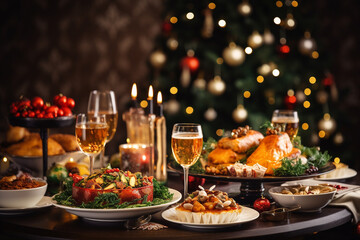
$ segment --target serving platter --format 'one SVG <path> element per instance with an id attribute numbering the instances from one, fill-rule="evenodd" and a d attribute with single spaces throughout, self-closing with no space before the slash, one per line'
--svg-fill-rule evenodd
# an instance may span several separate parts
<path id="1" fill-rule="evenodd" d="M 357 171 L 353 169 L 350 168 L 346 169 L 344 174 L 340 176 L 334 177 L 327 177 L 325 173 L 325 176 L 321 176 L 316 177 L 317 180 L 324 181 L 334 181 L 343 180 L 354 177 L 357 175 Z"/>
<path id="2" fill-rule="evenodd" d="M 177 216 L 176 215 L 175 207 L 168 209 L 163 212 L 162 211 L 162 216 L 165 220 L 173 223 L 180 224 L 184 226 L 192 228 L 207 229 L 214 229 L 225 228 L 229 227 L 238 226 L 244 223 L 252 221 L 258 218 L 259 217 L 259 213 L 255 210 L 247 207 L 242 206 L 242 211 L 238 218 L 233 222 L 227 223 L 214 224 L 194 223 L 185 222 L 178 220 Z"/>
<path id="3" fill-rule="evenodd" d="M 35 205 L 36 206 L 25 208 L 0 208 L 0 215 L 16 215 L 28 213 L 37 210 L 44 208 L 49 207 L 53 205 L 51 197 L 45 196 Z"/>
<path id="4" fill-rule="evenodd" d="M 329 162 L 323 167 L 319 169 L 319 171 L 311 174 L 307 174 L 296 176 L 285 176 L 281 177 L 277 176 L 265 176 L 261 178 L 244 177 L 240 177 L 221 175 L 212 175 L 204 173 L 205 174 L 195 173 L 189 172 L 189 175 L 196 177 L 204 178 L 206 179 L 218 181 L 241 182 L 276 182 L 287 181 L 303 179 L 309 178 L 313 178 L 330 172 L 334 170 L 335 170 L 335 165 Z M 168 164 L 168 169 L 173 172 L 176 172 L 180 174 L 183 174 L 183 170 L 174 167 L 170 164 Z"/>
<path id="5" fill-rule="evenodd" d="M 125 221 L 129 219 L 138 217 L 143 215 L 152 214 L 163 210 L 169 206 L 173 204 L 178 202 L 182 197 L 181 193 L 174 189 L 169 188 L 170 193 L 174 194 L 173 199 L 169 202 L 162 204 L 154 206 L 142 207 L 133 208 L 111 209 L 93 209 L 73 207 L 63 205 L 59 204 L 55 201 L 53 196 L 52 201 L 53 205 L 79 217 L 81 217 L 87 220 L 102 222 L 114 222 Z"/>

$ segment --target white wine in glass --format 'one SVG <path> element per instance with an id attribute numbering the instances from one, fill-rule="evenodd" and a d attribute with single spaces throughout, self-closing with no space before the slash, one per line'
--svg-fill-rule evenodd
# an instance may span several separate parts
<path id="1" fill-rule="evenodd" d="M 281 131 L 286 132 L 289 136 L 291 140 L 292 141 L 296 136 L 298 132 L 299 126 L 299 120 L 297 111 L 289 110 L 276 110 L 273 112 L 272 119 L 272 123 L 275 128 L 280 126 Z"/>
<path id="2" fill-rule="evenodd" d="M 76 120 L 75 133 L 77 142 L 82 152 L 89 156 L 90 160 L 90 174 L 93 174 L 93 170 L 94 162 L 95 157 L 104 149 L 108 132 L 108 126 L 106 122 L 106 118 L 105 115 L 89 116 L 83 114 L 79 114 Z"/>
<path id="3" fill-rule="evenodd" d="M 203 146 L 203 136 L 201 127 L 199 124 L 185 123 L 179 123 L 174 125 L 172 133 L 171 146 L 174 157 L 177 162 L 183 167 L 184 173 L 184 200 L 187 196 L 188 192 L 188 174 L 190 166 L 196 163 L 200 156 Z"/>
<path id="4" fill-rule="evenodd" d="M 88 104 L 88 116 L 105 115 L 106 117 L 106 121 L 109 127 L 108 130 L 106 142 L 107 144 L 114 136 L 117 128 L 118 118 L 118 114 L 116 105 L 115 94 L 113 91 L 101 91 L 95 90 L 90 93 Z M 104 167 L 104 153 L 105 149 L 101 152 L 100 159 L 100 163 L 101 167 Z"/>

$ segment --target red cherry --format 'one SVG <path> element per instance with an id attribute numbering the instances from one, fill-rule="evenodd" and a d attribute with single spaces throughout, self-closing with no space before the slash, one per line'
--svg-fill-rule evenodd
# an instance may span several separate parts
<path id="1" fill-rule="evenodd" d="M 71 108 L 65 107 L 60 108 L 62 109 L 64 113 L 63 112 L 63 116 L 72 116 L 72 111 L 69 109 Z"/>
<path id="2" fill-rule="evenodd" d="M 32 107 L 36 108 L 34 109 L 39 109 L 43 107 L 44 103 L 43 99 L 39 97 L 34 97 L 31 102 Z"/>
<path id="3" fill-rule="evenodd" d="M 75 103 L 74 99 L 70 98 L 67 98 L 67 107 L 71 109 L 73 109 L 75 107 Z"/>

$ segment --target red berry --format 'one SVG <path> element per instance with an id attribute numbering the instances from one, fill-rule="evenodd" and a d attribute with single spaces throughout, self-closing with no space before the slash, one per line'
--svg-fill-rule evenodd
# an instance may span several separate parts
<path id="1" fill-rule="evenodd" d="M 70 98 L 67 98 L 67 107 L 71 109 L 73 109 L 75 107 L 75 103 L 74 99 Z"/>
<path id="2" fill-rule="evenodd" d="M 67 97 L 65 96 L 61 96 L 57 101 L 56 105 L 60 107 L 67 107 Z"/>
<path id="3" fill-rule="evenodd" d="M 65 107 L 60 108 L 62 109 L 64 113 L 63 116 L 72 116 L 72 111 L 69 109 L 71 108 Z"/>
<path id="4" fill-rule="evenodd" d="M 40 113 L 35 115 L 37 116 L 35 117 L 40 118 L 44 118 L 44 114 L 42 113 Z"/>
<path id="5" fill-rule="evenodd" d="M 25 112 L 22 112 L 21 116 L 23 117 L 27 117 L 28 116 L 28 112 L 27 111 L 23 111 Z"/>
<path id="6" fill-rule="evenodd" d="M 43 107 L 44 106 L 44 102 L 42 98 L 38 97 L 34 97 L 31 102 L 32 107 L 36 108 L 34 109 L 39 109 Z"/>
<path id="7" fill-rule="evenodd" d="M 18 111 L 15 115 L 15 117 L 20 117 L 20 113 Z"/>
<path id="8" fill-rule="evenodd" d="M 59 109 L 58 114 L 59 117 L 64 116 L 64 112 L 63 109 Z"/>
<path id="9" fill-rule="evenodd" d="M 35 112 L 31 111 L 28 113 L 28 117 L 33 118 L 35 117 Z"/>

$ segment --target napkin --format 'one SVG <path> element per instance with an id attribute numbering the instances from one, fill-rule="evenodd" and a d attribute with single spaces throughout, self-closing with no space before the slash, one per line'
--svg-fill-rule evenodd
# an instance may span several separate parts
<path id="1" fill-rule="evenodd" d="M 354 185 L 335 182 L 318 181 L 313 179 L 303 179 L 305 180 L 300 180 L 285 182 L 282 186 L 294 185 L 299 184 L 308 185 L 327 184 L 334 185 L 338 185 L 342 186 L 347 187 L 346 189 L 342 189 L 338 190 L 334 197 L 328 206 L 345 207 L 352 213 L 353 217 L 353 223 L 355 223 L 359 222 L 360 218 L 360 186 L 358 185 Z"/>

